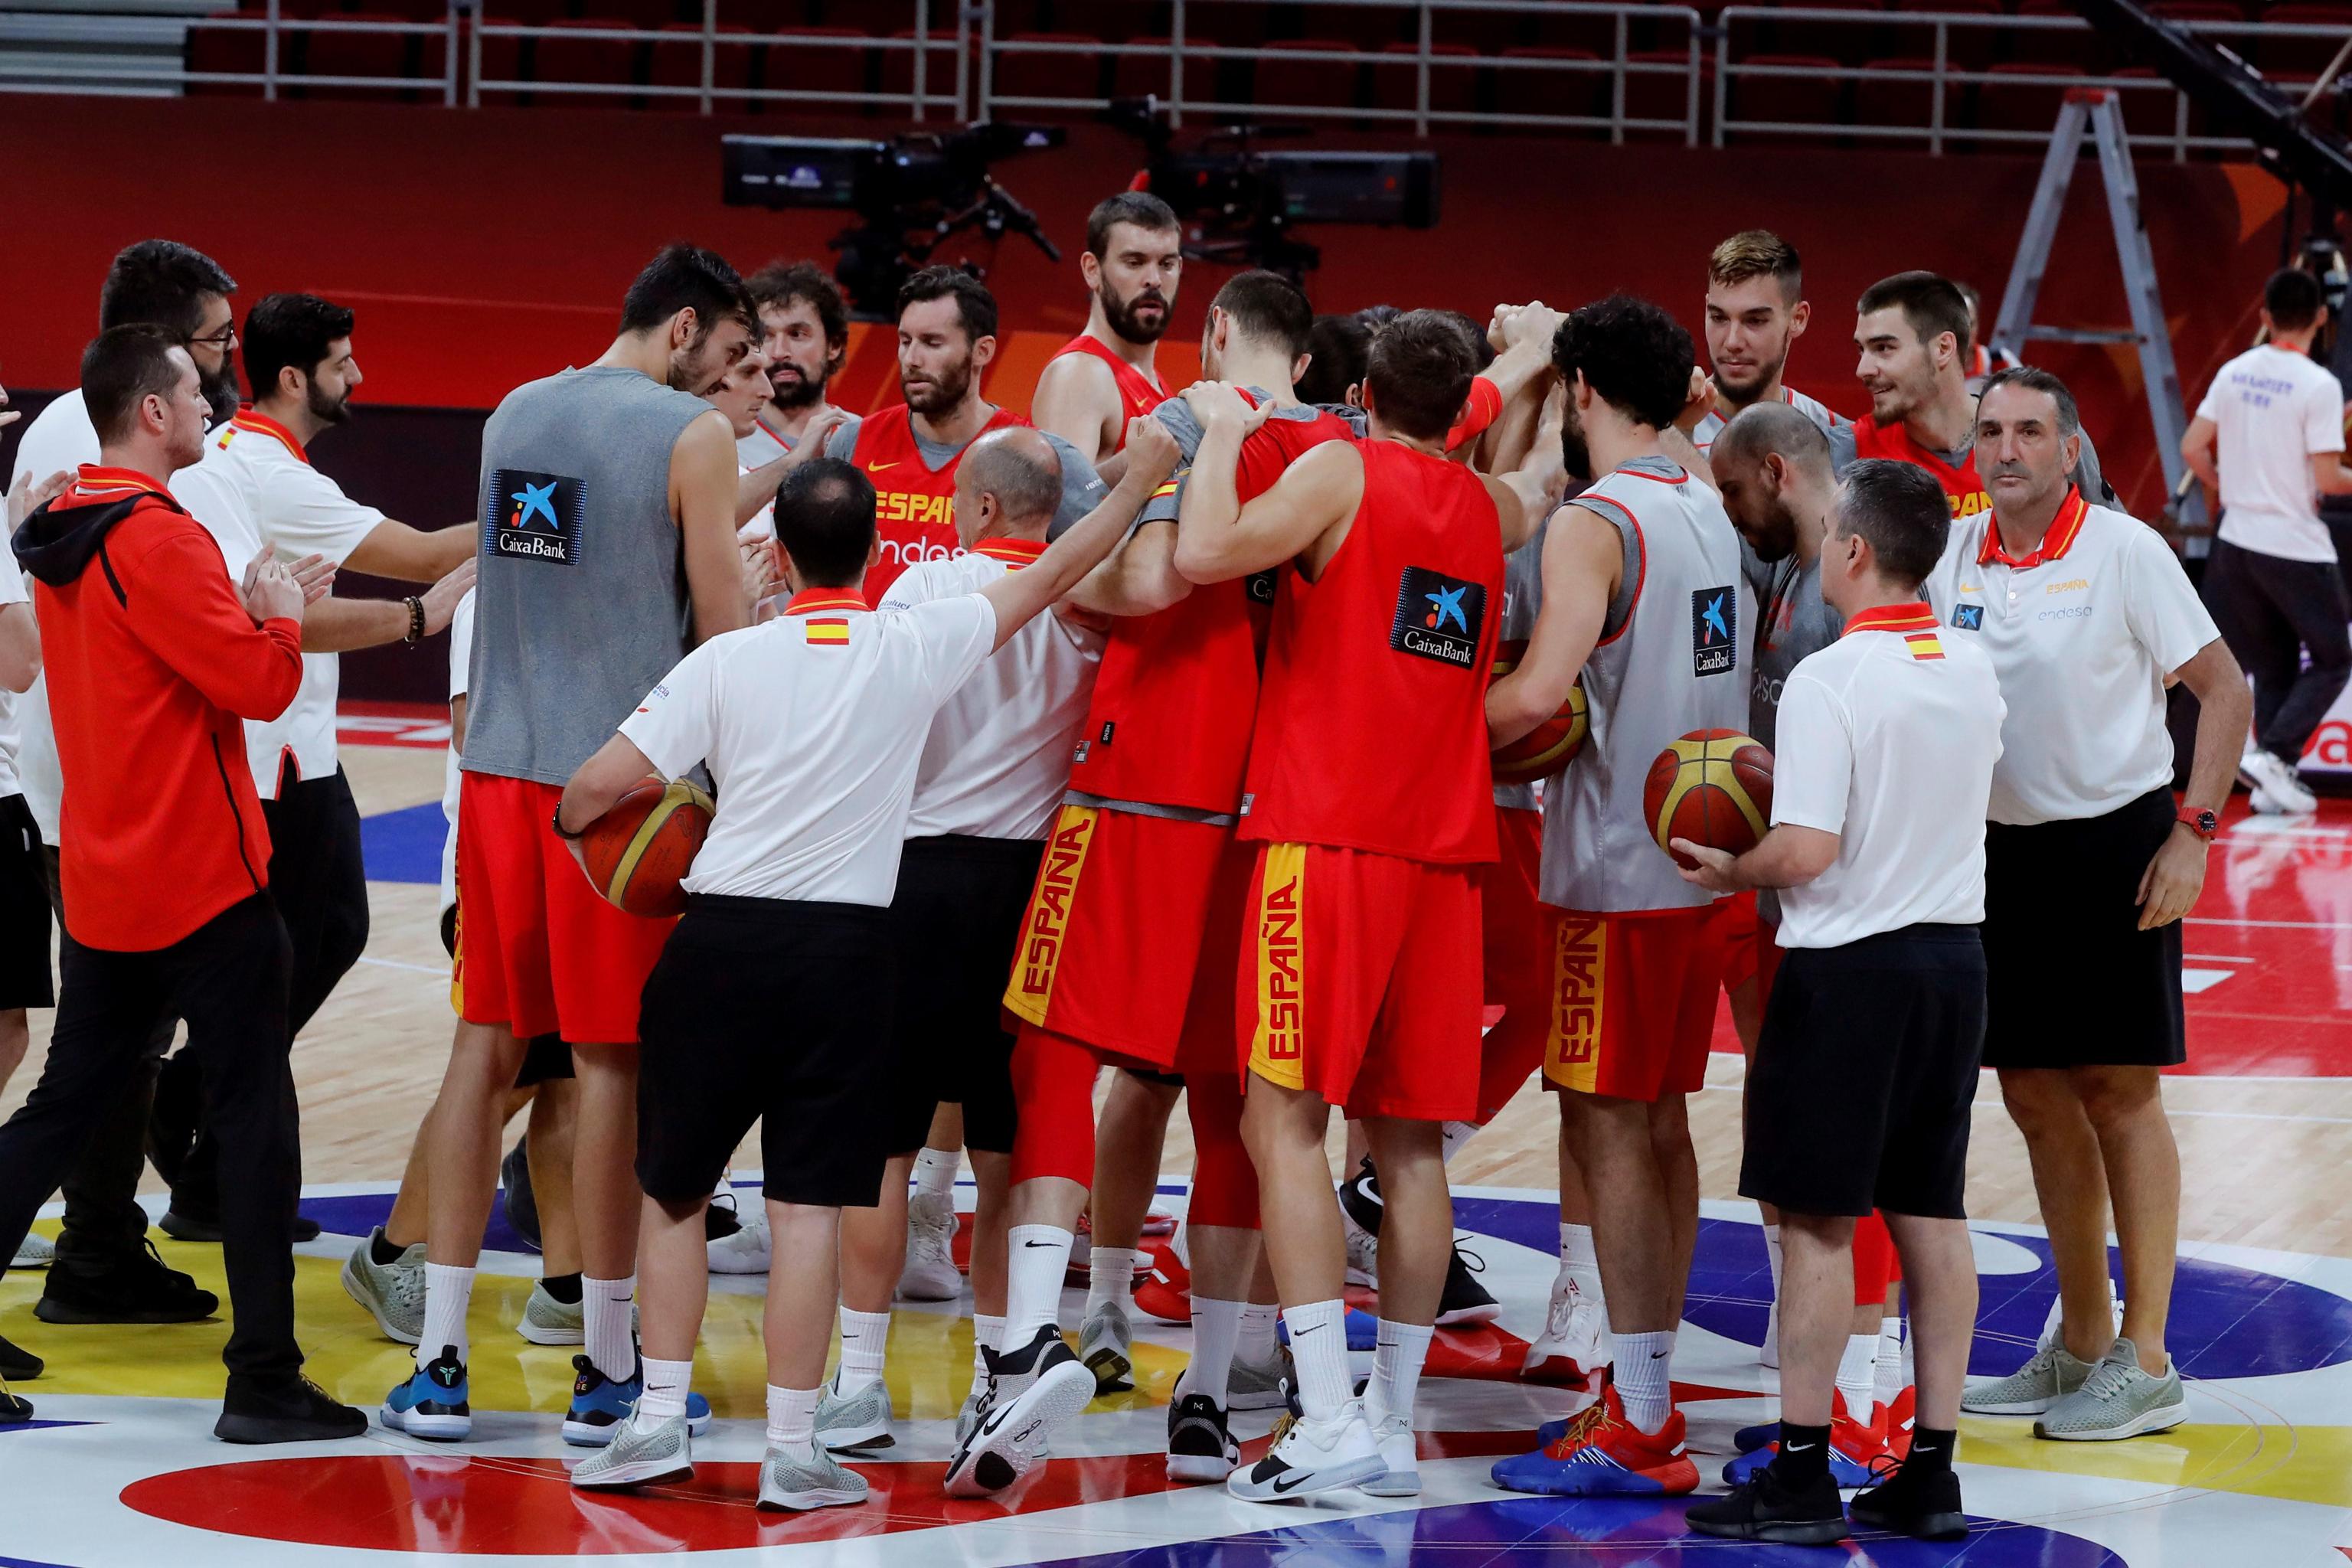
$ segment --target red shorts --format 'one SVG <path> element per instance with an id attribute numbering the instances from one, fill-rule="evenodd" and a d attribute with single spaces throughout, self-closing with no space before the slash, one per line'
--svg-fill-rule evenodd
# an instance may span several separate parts
<path id="1" fill-rule="evenodd" d="M 1503 1016 L 1484 1038 L 1477 1117 L 1482 1122 L 1494 1117 L 1543 1064 L 1549 1037 L 1550 975 L 1549 931 L 1538 898 L 1542 817 L 1538 810 L 1498 807 L 1496 813 L 1501 861 L 1478 869 L 1483 935 L 1484 1002 L 1504 1008 Z"/>
<path id="2" fill-rule="evenodd" d="M 1220 858 L 1233 837 L 1228 826 L 1065 804 L 1049 836 L 1003 1000 L 1013 1017 L 1048 1032 L 1164 1072 L 1175 1064 Z"/>
<path id="3" fill-rule="evenodd" d="M 561 788 L 538 782 L 476 773 L 466 775 L 460 799 L 457 878 L 462 909 L 453 988 L 459 1013 L 467 1022 L 505 1026 L 523 1038 L 557 1032 L 570 1045 L 637 1043 L 640 996 L 676 921 L 625 914 L 598 894 L 551 827 Z"/>
<path id="4" fill-rule="evenodd" d="M 1554 1088 L 1653 1103 L 1664 1095 L 1694 1093 L 1703 1087 L 1722 969 L 1722 919 L 1716 905 L 1696 909 L 1596 914 L 1549 909 L 1554 993 L 1544 1073 Z"/>
<path id="5" fill-rule="evenodd" d="M 1480 1062 L 1480 922 L 1476 868 L 1433 865 L 1375 853 L 1307 845 L 1270 843 L 1259 846 L 1235 1011 L 1248 1072 L 1279 1087 L 1311 1090 L 1356 1117 L 1370 1115 L 1428 1121 L 1467 1120 L 1475 1115 Z"/>
<path id="6" fill-rule="evenodd" d="M 1772 978 L 1778 968 L 1781 952 L 1777 941 L 1778 924 L 1762 917 L 1758 894 L 1752 890 L 1718 900 L 1723 930 L 1722 987 L 1727 994 L 1754 980 L 1759 987 L 1757 1000 L 1759 1005 L 1769 997 Z"/>

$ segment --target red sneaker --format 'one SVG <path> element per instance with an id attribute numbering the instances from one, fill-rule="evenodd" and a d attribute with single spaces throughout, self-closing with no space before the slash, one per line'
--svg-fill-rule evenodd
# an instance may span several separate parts
<path id="1" fill-rule="evenodd" d="M 1916 1394 L 1915 1385 L 1906 1384 L 1889 1405 L 1882 1407 L 1881 1417 L 1885 1451 L 1897 1459 L 1907 1458 L 1916 1420 Z"/>
<path id="2" fill-rule="evenodd" d="M 1622 1404 L 1613 1384 L 1604 1384 L 1601 1400 L 1573 1419 L 1560 1438 L 1536 1452 L 1496 1462 L 1491 1473 L 1496 1483 L 1507 1490 L 1549 1495 L 1685 1495 L 1696 1489 L 1699 1475 L 1685 1448 L 1684 1415 L 1675 1408 L 1657 1434 L 1643 1434 L 1625 1419 Z"/>

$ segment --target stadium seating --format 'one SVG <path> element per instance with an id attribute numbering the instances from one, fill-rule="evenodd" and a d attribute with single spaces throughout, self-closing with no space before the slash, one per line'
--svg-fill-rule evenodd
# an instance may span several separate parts
<path id="1" fill-rule="evenodd" d="M 1784 132 L 1769 132 L 1774 142 L 1822 142 L 1834 141 L 1845 86 L 1835 75 L 1839 62 L 1823 57 L 1769 54 L 1751 57 L 1743 65 L 1785 70 L 1799 74 L 1765 76 L 1738 73 L 1732 76 L 1728 109 L 1734 120 L 1809 124 L 1822 127 L 1819 135 L 1806 136 Z"/>
<path id="2" fill-rule="evenodd" d="M 1467 113 L 1478 109 L 1480 71 L 1475 66 L 1445 62 L 1476 58 L 1477 50 L 1468 44 L 1433 44 L 1429 80 L 1429 110 L 1438 113 Z M 1388 45 L 1371 65 L 1372 105 L 1377 108 L 1412 112 L 1418 103 L 1418 44 L 1394 43 Z"/>
<path id="3" fill-rule="evenodd" d="M 634 93 L 566 91 L 566 88 L 633 85 L 638 80 L 643 44 L 635 38 L 577 36 L 601 30 L 644 31 L 639 28 L 593 19 L 567 18 L 550 23 L 551 32 L 533 39 L 531 75 L 534 101 L 579 103 L 593 100 L 616 107 L 631 103 Z"/>
<path id="4" fill-rule="evenodd" d="M 1098 52 L 1103 40 L 1093 35 L 1068 33 L 1032 33 L 1010 36 L 1003 40 L 1007 44 L 1048 44 L 1072 46 L 1090 52 L 1058 51 L 1050 53 L 1003 52 L 996 56 L 991 90 L 998 97 L 1026 98 L 1091 99 L 1101 97 L 1104 57 Z M 1097 110 L 1092 105 L 1067 109 L 1046 109 L 1020 104 L 1010 111 L 1015 119 L 1092 118 Z"/>
<path id="5" fill-rule="evenodd" d="M 701 78 L 700 24 L 675 21 L 659 29 L 659 39 L 651 45 L 647 81 L 656 86 L 699 89 Z M 720 96 L 720 89 L 747 89 L 752 85 L 755 49 L 741 42 L 715 44 L 712 54 L 713 112 L 737 114 L 751 111 L 751 100 L 741 96 Z M 677 112 L 699 112 L 699 91 L 693 96 L 648 95 L 646 104 L 653 109 Z M 716 29 L 721 38 L 747 40 L 754 36 L 748 25 L 722 24 Z"/>
<path id="6" fill-rule="evenodd" d="M 873 50 L 832 45 L 793 44 L 773 39 L 763 49 L 761 85 L 766 89 L 798 93 L 819 92 L 865 92 L 869 90 L 868 58 Z M 795 36 L 869 42 L 873 36 L 856 28 L 833 26 L 799 26 L 789 29 Z M 792 112 L 794 106 L 786 100 L 770 100 L 765 106 L 767 112 Z M 803 111 L 818 107 L 838 114 L 848 105 L 802 105 Z"/>
<path id="7" fill-rule="evenodd" d="M 1355 60 L 1285 58 L 1312 52 L 1359 54 L 1356 45 L 1343 39 L 1312 38 L 1273 42 L 1267 45 L 1267 56 L 1256 62 L 1255 102 L 1270 107 L 1346 109 L 1359 105 L 1358 81 L 1359 67 Z"/>

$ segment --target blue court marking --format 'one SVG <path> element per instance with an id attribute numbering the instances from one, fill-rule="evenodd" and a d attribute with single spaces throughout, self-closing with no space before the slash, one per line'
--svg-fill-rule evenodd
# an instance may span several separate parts
<path id="1" fill-rule="evenodd" d="M 73 1427 L 101 1423 L 68 1420 L 57 1420 L 35 1418 L 27 1421 L 0 1426 L 0 1436 L 44 1429 Z M 0 1564 L 5 1564 L 12 1560 L 0 1559 Z"/>
<path id="2" fill-rule="evenodd" d="M 368 880 L 438 885 L 447 823 L 438 801 L 365 817 L 362 823 L 363 861 Z"/>

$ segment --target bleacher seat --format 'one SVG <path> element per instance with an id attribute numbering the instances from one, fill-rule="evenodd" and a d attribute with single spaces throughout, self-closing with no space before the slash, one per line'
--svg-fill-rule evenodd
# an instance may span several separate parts
<path id="1" fill-rule="evenodd" d="M 689 22 L 698 28 L 702 15 L 702 0 L 583 0 L 579 12 L 583 20 L 600 19 L 656 31 L 677 22 Z M 722 22 L 736 21 L 726 0 L 719 0 L 719 19 Z"/>
<path id="2" fill-rule="evenodd" d="M 953 93 L 956 69 L 955 35 L 951 27 L 944 33 L 932 32 L 927 40 L 925 89 L 927 96 Z M 880 91 L 904 97 L 913 92 L 915 50 L 911 47 L 880 49 Z M 891 35 L 892 39 L 912 46 L 917 37 L 912 27 L 900 29 Z M 887 111 L 902 118 L 901 111 L 893 110 Z"/>
<path id="3" fill-rule="evenodd" d="M 1833 141 L 1840 118 L 1843 83 L 1836 77 L 1839 62 L 1827 57 L 1768 54 L 1754 56 L 1739 64 L 1801 72 L 1794 75 L 1755 76 L 1735 71 L 1730 79 L 1729 110 L 1734 121 L 1756 121 L 1819 125 L 1822 132 L 1813 137 L 1785 132 L 1752 132 L 1747 134 L 1778 143 Z"/>
<path id="4" fill-rule="evenodd" d="M 1933 125 L 1934 83 L 1925 80 L 1878 80 L 1864 78 L 1854 82 L 1853 122 L 1864 126 L 1904 126 L 1927 128 Z M 1888 58 L 1866 62 L 1866 69 L 1933 71 L 1933 57 Z M 1961 89 L 1946 83 L 1946 128 L 1955 126 Z M 1918 145 L 1906 139 L 1872 137 L 1858 140 L 1862 146 L 1910 147 Z"/>
<path id="5" fill-rule="evenodd" d="M 745 42 L 755 35 L 746 24 L 726 23 L 716 29 L 721 40 L 712 51 L 713 112 L 737 115 L 751 111 L 751 101 L 739 94 L 752 85 L 754 48 Z M 701 78 L 700 24 L 677 21 L 662 27 L 649 52 L 648 82 L 657 86 L 699 89 Z M 675 112 L 699 113 L 699 92 L 690 96 L 647 95 L 649 108 Z M 721 89 L 735 89 L 737 96 L 721 96 Z"/>
<path id="6" fill-rule="evenodd" d="M 1477 110 L 1479 68 L 1473 65 L 1445 63 L 1477 57 L 1477 50 L 1466 44 L 1433 44 L 1429 80 L 1429 110 L 1437 113 L 1468 113 Z M 1371 66 L 1374 107 L 1408 111 L 1417 108 L 1419 45 L 1411 43 L 1390 44 Z M 1391 126 L 1409 126 L 1409 122 L 1389 121 Z"/>
<path id="7" fill-rule="evenodd" d="M 486 34 L 479 38 L 480 57 L 478 79 L 483 81 L 512 81 L 520 76 L 521 39 L 509 36 Z M 511 106 L 523 101 L 520 91 L 510 89 L 483 89 L 478 92 L 479 101 L 486 106 Z M 518 19 L 509 15 L 481 16 L 479 24 L 488 27 L 518 26 Z"/>
<path id="8" fill-rule="evenodd" d="M 1145 37 L 1129 41 L 1154 52 L 1114 55 L 1111 60 L 1111 92 L 1114 97 L 1130 98 L 1150 95 L 1167 100 L 1171 87 L 1171 62 L 1167 52 L 1172 48 L 1172 39 L 1165 37 Z M 1204 97 L 1215 78 L 1214 62 L 1188 55 L 1181 76 L 1187 99 Z"/>
<path id="9" fill-rule="evenodd" d="M 1302 108 L 1343 109 L 1358 105 L 1358 63 L 1353 59 L 1286 58 L 1306 52 L 1360 53 L 1352 43 L 1340 39 L 1318 38 L 1279 41 L 1266 45 L 1267 53 L 1256 62 L 1255 101 L 1276 119 L 1286 110 Z"/>
<path id="10" fill-rule="evenodd" d="M 1979 129 L 2035 132 L 2045 137 L 2053 130 L 2067 83 L 1992 80 L 1979 84 L 1974 121 Z M 2087 74 L 2079 68 L 2036 63 L 2010 62 L 1992 66 L 1990 74 L 1997 79 L 2027 76 L 2080 78 Z M 2000 143 L 1985 144 L 1997 150 Z"/>
<path id="11" fill-rule="evenodd" d="M 1089 52 L 1057 51 L 1047 53 L 1000 52 L 995 58 L 991 91 L 997 97 L 1093 100 L 1102 97 L 1105 57 L 1099 52 L 1103 39 L 1091 35 L 1066 33 L 1034 33 L 1012 36 L 1002 40 L 1007 45 L 1048 44 L 1076 47 Z M 1007 118 L 1091 118 L 1098 110 L 1091 104 L 1080 107 L 1050 110 L 1031 105 L 1015 105 L 1007 111 Z"/>
<path id="12" fill-rule="evenodd" d="M 345 77 L 395 80 L 409 73 L 410 37 L 399 33 L 309 29 L 306 33 L 300 73 L 306 77 Z M 397 101 L 397 95 L 383 89 L 304 85 L 299 95 L 307 99 Z M 374 13 L 334 13 L 330 19 L 352 23 L 401 21 L 399 16 Z"/>
<path id="13" fill-rule="evenodd" d="M 2162 92 L 2147 89 L 2127 89 L 2118 90 L 2127 133 L 2133 136 L 2174 136 L 2177 127 L 2178 92 Z M 2116 70 L 2114 75 L 2122 79 L 2162 81 L 2161 74 L 2149 67 L 2128 67 Z M 2201 118 L 2192 101 L 2189 124 L 2191 135 L 2201 132 Z"/>
<path id="14" fill-rule="evenodd" d="M 193 72 L 230 73 L 259 73 L 265 66 L 265 40 L 260 31 L 207 26 L 202 21 L 192 24 L 187 31 L 183 68 Z M 259 84 L 214 83 L 189 83 L 184 89 L 191 96 L 260 97 L 263 89 Z M 237 17 L 236 11 L 215 13 L 217 20 Z"/>
<path id="15" fill-rule="evenodd" d="M 1628 62 L 1675 67 L 1675 73 L 1653 72 L 1627 73 L 1626 118 L 1675 121 L 1673 129 L 1631 130 L 1626 133 L 1629 140 L 1682 142 L 1685 134 L 1681 125 L 1687 112 L 1688 50 L 1685 48 L 1643 50 L 1628 55 Z M 1712 97 L 1711 55 L 1703 53 L 1698 95 L 1702 117 Z"/>
<path id="16" fill-rule="evenodd" d="M 1996 58 L 2002 29 L 1993 26 L 1950 26 L 1945 29 L 1947 68 L 1981 71 Z M 1958 14 L 1993 17 L 2008 15 L 1998 0 L 1899 0 L 1895 9 L 1900 12 Z M 1936 37 L 1931 27 L 1914 26 L 1886 27 L 1887 35 L 1906 57 L 1932 61 Z"/>
<path id="17" fill-rule="evenodd" d="M 2112 46 L 2097 30 L 2086 27 L 2074 29 L 2012 28 L 2005 30 L 2009 45 L 2006 59 L 2023 67 L 2038 62 L 2055 67 L 2072 67 L 2089 74 L 2105 74 L 2117 64 Z M 2082 19 L 2068 0 L 2021 0 L 2016 14 L 2021 16 Z"/>
<path id="18" fill-rule="evenodd" d="M 1498 68 L 1495 68 L 1495 102 L 1497 112 L 1522 115 L 1605 117 L 1609 113 L 1611 87 L 1609 75 L 1600 71 Z M 1523 46 L 1506 49 L 1502 58 L 1510 60 L 1595 61 L 1600 58 L 1591 50 L 1547 46 Z"/>
<path id="19" fill-rule="evenodd" d="M 1884 49 L 1875 18 L 1885 10 L 1878 0 L 1787 0 L 1790 7 L 1853 13 L 1852 19 L 1799 18 L 1775 17 L 1769 26 L 1771 53 L 1824 58 L 1833 64 L 1857 64 Z"/>
<path id="20" fill-rule="evenodd" d="M 868 59 L 871 48 L 771 41 L 763 48 L 761 85 L 767 90 L 793 93 L 826 92 L 864 92 L 869 90 Z M 832 26 L 807 26 L 790 28 L 791 35 L 804 37 L 839 38 L 870 44 L 873 35 L 857 28 Z M 770 100 L 763 105 L 765 113 L 854 112 L 854 105 L 821 102 L 793 103 L 791 100 Z"/>
<path id="21" fill-rule="evenodd" d="M 2258 19 L 2265 23 L 2326 26 L 2341 30 L 2333 37 L 2305 35 L 2242 40 L 2252 50 L 2252 62 L 2272 79 L 2307 87 L 2342 42 L 2342 34 L 2352 33 L 2352 5 L 2300 0 L 2270 5 Z"/>
<path id="22" fill-rule="evenodd" d="M 586 37 L 577 35 L 604 30 L 644 31 L 635 27 L 618 28 L 607 22 L 569 17 L 550 24 L 551 31 L 533 39 L 531 72 L 534 102 L 619 108 L 628 105 L 633 93 L 564 91 L 565 86 L 625 86 L 637 82 L 642 46 L 636 38 Z"/>

